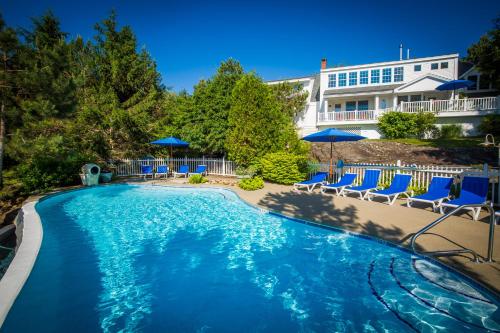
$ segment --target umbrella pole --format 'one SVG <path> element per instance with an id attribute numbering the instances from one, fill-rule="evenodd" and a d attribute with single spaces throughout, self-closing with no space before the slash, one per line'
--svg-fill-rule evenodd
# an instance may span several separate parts
<path id="1" fill-rule="evenodd" d="M 333 142 L 331 142 L 330 157 L 330 162 L 329 175 L 330 181 L 333 181 Z"/>
<path id="2" fill-rule="evenodd" d="M 172 170 L 172 162 L 173 154 L 172 149 L 173 151 L 172 145 L 170 145 L 170 154 L 169 165 L 169 169 Z"/>

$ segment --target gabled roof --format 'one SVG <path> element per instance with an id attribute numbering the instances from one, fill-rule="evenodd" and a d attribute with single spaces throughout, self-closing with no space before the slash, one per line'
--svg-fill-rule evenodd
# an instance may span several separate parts
<path id="1" fill-rule="evenodd" d="M 452 79 L 438 75 L 430 73 L 419 77 L 400 86 L 395 89 L 395 93 L 396 92 L 400 91 L 415 84 L 416 83 L 421 81 L 425 79 L 433 79 L 443 83 L 450 81 Z"/>

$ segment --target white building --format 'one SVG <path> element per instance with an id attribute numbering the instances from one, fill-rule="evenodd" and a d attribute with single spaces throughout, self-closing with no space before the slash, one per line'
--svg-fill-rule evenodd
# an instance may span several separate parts
<path id="1" fill-rule="evenodd" d="M 459 62 L 459 54 L 437 56 L 350 66 L 343 66 L 328 68 L 326 59 L 321 60 L 321 69 L 319 73 L 311 76 L 284 80 L 269 81 L 268 84 L 276 84 L 282 82 L 300 82 L 309 95 L 307 105 L 303 112 L 298 115 L 296 120 L 301 136 L 329 127 L 334 127 L 372 138 L 380 138 L 381 135 L 377 127 L 377 118 L 384 112 L 391 110 L 403 112 L 413 112 L 424 111 L 435 112 L 438 126 L 445 124 L 461 124 L 464 135 L 473 135 L 477 133 L 477 126 L 484 115 L 500 111 L 500 99 L 492 88 L 490 82 L 469 65 Z M 457 91 L 437 91 L 436 87 L 448 81 L 462 78 L 477 82 L 475 86 Z"/>

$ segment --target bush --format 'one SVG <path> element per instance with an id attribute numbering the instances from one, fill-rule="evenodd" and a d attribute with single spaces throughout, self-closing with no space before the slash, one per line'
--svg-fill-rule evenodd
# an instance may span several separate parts
<path id="1" fill-rule="evenodd" d="M 50 138 L 41 138 L 34 142 L 31 147 L 31 156 L 27 156 L 21 162 L 16 171 L 25 191 L 30 192 L 37 190 L 42 192 L 55 187 L 70 185 L 74 185 L 80 183 L 79 173 L 82 165 L 93 159 L 92 157 L 85 156 L 73 149 L 66 147 L 63 137 L 54 137 Z"/>
<path id="2" fill-rule="evenodd" d="M 260 189 L 264 187 L 264 182 L 262 178 L 257 176 L 256 176 L 252 178 L 243 179 L 239 181 L 238 186 L 244 190 L 249 191 Z"/>
<path id="3" fill-rule="evenodd" d="M 421 139 L 426 138 L 433 138 L 436 134 L 437 127 L 435 126 L 436 118 L 434 113 L 430 112 L 419 112 L 414 114 L 413 114 L 415 125 L 415 135 Z"/>
<path id="4" fill-rule="evenodd" d="M 260 169 L 262 173 L 262 177 L 267 180 L 275 183 L 289 185 L 303 180 L 306 178 L 308 169 L 308 162 L 305 156 L 297 155 L 284 152 L 279 152 L 277 153 L 269 153 L 263 156 L 260 161 Z"/>
<path id="5" fill-rule="evenodd" d="M 378 124 L 379 128 L 385 138 L 392 139 L 405 138 L 417 136 L 421 138 L 432 136 L 436 128 L 434 124 L 436 119 L 434 114 L 429 112 L 409 113 L 394 111 L 384 113 L 379 119 Z"/>
<path id="6" fill-rule="evenodd" d="M 199 184 L 206 183 L 208 180 L 200 174 L 197 174 L 190 176 L 188 180 L 189 184 Z"/>
<path id="7" fill-rule="evenodd" d="M 458 138 L 462 136 L 462 126 L 457 124 L 451 124 L 449 125 L 445 125 L 441 126 L 440 131 L 439 137 L 443 139 L 447 139 Z"/>
<path id="8" fill-rule="evenodd" d="M 479 127 L 480 132 L 485 135 L 487 134 L 491 134 L 494 136 L 500 136 L 500 115 L 495 115 L 491 114 L 484 117 L 483 118 Z"/>

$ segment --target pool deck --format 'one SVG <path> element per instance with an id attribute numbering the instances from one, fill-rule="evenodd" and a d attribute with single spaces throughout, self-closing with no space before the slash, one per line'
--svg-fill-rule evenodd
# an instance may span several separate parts
<path id="1" fill-rule="evenodd" d="M 225 187 L 234 191 L 243 199 L 252 204 L 293 217 L 305 219 L 359 233 L 377 237 L 402 246 L 408 247 L 411 236 L 416 232 L 442 215 L 433 212 L 429 207 L 407 208 L 404 200 L 399 200 L 392 206 L 379 202 L 373 202 L 363 201 L 353 197 L 339 197 L 328 194 L 321 194 L 319 190 L 309 193 L 305 191 L 298 192 L 292 191 L 291 186 L 286 186 L 266 183 L 265 188 L 254 191 L 244 191 L 237 187 L 219 184 L 211 185 L 194 185 L 199 186 Z M 479 221 L 473 221 L 468 213 L 450 218 L 431 230 L 429 234 L 422 235 L 418 242 L 419 248 L 423 251 L 457 249 L 464 247 L 472 249 L 478 253 L 483 261 L 486 257 L 489 231 L 488 219 L 484 211 Z M 440 257 L 440 261 L 465 274 L 500 294 L 500 226 L 496 226 L 495 239 L 495 245 L 493 256 L 494 262 L 477 264 L 471 261 L 471 255 L 447 257 Z M 169 185 L 181 185 L 186 181 L 178 179 L 174 180 L 157 180 L 151 183 Z"/>

